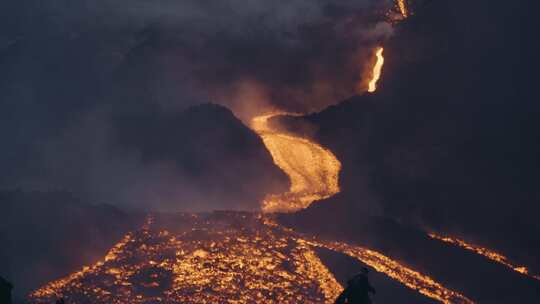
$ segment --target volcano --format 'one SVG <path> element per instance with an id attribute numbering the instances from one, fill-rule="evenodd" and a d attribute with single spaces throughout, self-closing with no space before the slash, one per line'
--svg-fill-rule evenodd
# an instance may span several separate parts
<path id="1" fill-rule="evenodd" d="M 507 304 L 540 302 L 540 235 L 537 174 L 540 168 L 540 128 L 536 69 L 531 68 L 538 52 L 526 37 L 534 37 L 538 27 L 514 20 L 530 20 L 522 4 L 487 1 L 395 0 L 391 10 L 373 8 L 374 15 L 382 15 L 368 22 L 374 28 L 364 27 L 359 20 L 373 14 L 334 5 L 320 7 L 319 21 L 292 22 L 285 27 L 267 28 L 268 19 L 253 13 L 231 33 L 223 31 L 229 21 L 192 36 L 189 29 L 176 23 L 144 26 L 140 36 L 125 45 L 126 52 L 111 52 L 124 64 L 114 68 L 121 81 L 112 81 L 102 93 L 113 106 L 97 104 L 88 122 L 77 123 L 64 132 L 49 128 L 49 139 L 31 144 L 48 151 L 37 163 L 15 161 L 24 149 L 14 149 L 6 159 L 8 171 L 33 171 L 13 180 L 6 174 L 7 185 L 58 185 L 100 194 L 88 199 L 126 206 L 124 211 L 108 205 L 87 206 L 69 196 L 0 192 L 2 215 L 0 238 L 0 271 L 8 268 L 11 279 L 30 304 L 51 303 L 63 298 L 67 304 L 242 303 L 333 303 L 358 270 L 368 267 L 377 303 Z M 185 104 L 216 98 L 222 105 L 176 106 L 176 90 L 167 91 L 165 81 L 186 87 Z M 7 97 L 23 87 L 16 76 Z M 10 54 L 22 45 L 18 39 L 7 43 Z M 185 21 L 197 29 L 211 20 Z M 44 135 L 38 132 L 23 140 L 23 146 Z M 215 7 L 216 16 L 227 16 L 222 7 Z M 38 75 L 30 88 L 48 79 Z M 33 197 L 41 204 L 22 205 Z M 187 73 L 154 73 L 170 69 Z M 90 141 L 102 127 L 104 134 Z M 262 20 L 262 29 L 250 31 Z M 512 20 L 507 12 L 520 12 Z M 59 108 L 45 102 L 47 110 Z M 88 149 L 98 143 L 102 149 Z M 70 164 L 82 165 L 72 170 Z"/>

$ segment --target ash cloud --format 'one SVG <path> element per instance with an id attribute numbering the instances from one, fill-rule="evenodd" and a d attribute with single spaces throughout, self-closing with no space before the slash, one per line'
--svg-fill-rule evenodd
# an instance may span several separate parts
<path id="1" fill-rule="evenodd" d="M 148 139 L 170 138 L 169 130 L 155 129 L 157 133 L 142 132 L 150 121 L 171 120 L 169 113 L 179 113 L 191 106 L 211 101 L 227 105 L 246 123 L 253 113 L 269 108 L 303 111 L 317 109 L 354 93 L 361 78 L 363 66 L 375 44 L 391 33 L 380 16 L 392 4 L 387 1 L 322 1 L 295 0 L 282 3 L 258 0 L 249 2 L 236 0 L 203 2 L 199 1 L 63 1 L 45 2 L 31 0 L 20 2 L 3 2 L 1 11 L 9 13 L 0 22 L 0 135 L 2 139 L 0 189 L 66 189 L 97 200 L 148 208 L 194 210 L 223 207 L 216 201 L 224 195 L 222 190 L 208 193 L 207 180 L 194 181 L 193 174 L 178 166 L 180 159 L 169 154 L 167 143 Z M 266 180 L 272 186 L 257 184 L 258 196 L 283 187 L 283 176 Z M 142 156 L 152 142 L 152 149 L 162 149 L 161 158 L 149 160 Z M 145 136 L 136 144 L 126 144 L 126 137 Z M 232 154 L 221 153 L 223 163 L 231 163 Z M 147 207 L 147 201 L 170 201 Z M 202 202 L 207 200 L 215 202 L 205 205 L 186 202 Z M 226 201 L 236 201 L 237 197 L 227 197 Z M 251 172 L 247 169 L 237 173 Z"/>

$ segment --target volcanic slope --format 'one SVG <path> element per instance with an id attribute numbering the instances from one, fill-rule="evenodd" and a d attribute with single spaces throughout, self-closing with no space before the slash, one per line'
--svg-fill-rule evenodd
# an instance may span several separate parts
<path id="1" fill-rule="evenodd" d="M 377 252 L 344 244 L 322 242 L 312 239 L 304 239 L 290 230 L 277 226 L 267 217 L 251 213 L 231 212 L 216 212 L 207 214 L 152 215 L 142 228 L 128 234 L 99 262 L 65 278 L 51 282 L 29 295 L 30 303 L 51 302 L 61 297 L 71 303 L 256 303 L 332 303 L 342 289 L 340 284 L 318 256 L 316 248 L 324 248 L 345 253 L 402 284 L 397 287 L 403 292 L 408 287 L 434 300 L 445 303 L 473 303 L 465 297 L 444 287 L 427 276 L 407 268 Z"/>

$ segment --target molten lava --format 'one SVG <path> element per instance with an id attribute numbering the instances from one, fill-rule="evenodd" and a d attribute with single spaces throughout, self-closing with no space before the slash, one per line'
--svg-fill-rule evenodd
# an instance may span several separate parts
<path id="1" fill-rule="evenodd" d="M 403 18 L 407 18 L 409 14 L 408 12 L 408 8 L 406 2 L 406 0 L 397 0 L 397 4 L 399 11 Z"/>
<path id="2" fill-rule="evenodd" d="M 336 242 L 325 242 L 327 243 L 313 244 L 346 254 L 356 259 L 373 268 L 377 271 L 383 273 L 410 288 L 428 297 L 443 303 L 455 303 L 471 304 L 475 303 L 463 295 L 457 292 L 448 289 L 428 276 L 408 268 L 378 252 L 357 246 L 352 246 L 347 244 Z"/>
<path id="3" fill-rule="evenodd" d="M 184 226 L 171 231 L 162 229 L 159 219 L 138 231 L 130 233 L 109 252 L 103 260 L 68 277 L 48 284 L 30 295 L 30 303 L 50 303 L 61 296 L 69 303 L 115 304 L 126 303 L 195 303 L 331 303 L 343 289 L 317 256 L 312 247 L 266 225 L 256 215 L 236 212 L 219 212 L 208 215 L 181 214 L 172 220 Z"/>
<path id="4" fill-rule="evenodd" d="M 30 303 L 49 303 L 63 297 L 68 303 L 89 304 L 198 303 L 333 303 L 343 288 L 317 255 L 314 249 L 320 247 L 342 253 L 352 257 L 423 295 L 443 303 L 457 303 L 472 304 L 473 302 L 459 293 L 448 289 L 428 276 L 411 269 L 380 253 L 369 249 L 338 242 L 327 242 L 303 236 L 277 224 L 266 215 L 232 212 L 216 212 L 209 214 L 176 214 L 172 220 L 163 219 L 164 215 L 149 218 L 140 230 L 129 233 L 107 253 L 101 261 L 59 280 L 50 282 L 29 295 Z M 279 115 L 292 115 L 285 113 L 276 113 L 254 117 L 251 128 L 260 136 L 271 155 L 275 164 L 289 176 L 291 184 L 288 193 L 268 195 L 262 203 L 263 212 L 291 212 L 306 208 L 314 201 L 330 197 L 340 191 L 338 180 L 341 164 L 332 152 L 308 139 L 278 131 L 269 124 L 269 119 Z M 369 86 L 369 93 L 376 90 L 384 62 L 382 46 L 375 51 L 377 59 Z M 403 17 L 407 15 L 405 1 L 398 1 Z"/>
<path id="5" fill-rule="evenodd" d="M 237 212 L 215 212 L 210 214 L 179 214 L 171 216 L 156 216 L 155 221 L 150 221 L 139 230 L 128 234 L 99 262 L 58 281 L 54 281 L 33 292 L 29 297 L 31 303 L 49 303 L 61 297 L 70 303 L 107 304 L 135 303 L 333 303 L 343 288 L 317 256 L 314 248 L 322 247 L 346 254 L 387 275 L 408 287 L 443 303 L 474 303 L 460 294 L 446 288 L 429 277 L 411 269 L 375 251 L 338 242 L 323 242 L 301 236 L 293 231 L 280 226 L 266 216 Z"/>
<path id="6" fill-rule="evenodd" d="M 277 195 L 269 195 L 265 198 L 262 208 L 264 212 L 293 212 L 308 207 L 312 202 L 333 196 L 340 191 L 338 180 L 341 164 L 332 152 L 307 139 L 275 130 L 269 125 L 268 119 L 285 113 L 256 116 L 252 121 L 252 129 L 259 134 L 270 153 L 275 164 L 289 176 L 291 184 L 288 192 Z"/>
<path id="7" fill-rule="evenodd" d="M 531 275 L 528 268 L 524 266 L 518 266 L 513 263 L 505 256 L 492 250 L 468 243 L 460 239 L 444 236 L 438 235 L 434 233 L 430 233 L 429 236 L 434 239 L 454 245 L 476 253 L 485 257 L 491 260 L 501 264 L 515 271 L 540 281 L 540 276 Z"/>
<path id="8" fill-rule="evenodd" d="M 374 93 L 377 89 L 377 82 L 379 81 L 384 63 L 384 59 L 383 54 L 384 49 L 381 47 L 379 47 L 376 52 L 376 62 L 373 68 L 372 73 L 372 77 L 369 83 L 368 89 L 368 92 Z"/>
<path id="9" fill-rule="evenodd" d="M 345 254 L 371 267 L 377 271 L 385 274 L 389 277 L 396 280 L 409 288 L 413 289 L 426 296 L 442 303 L 474 304 L 474 302 L 458 292 L 448 289 L 430 277 L 426 275 L 411 269 L 388 257 L 376 251 L 361 247 L 340 242 L 331 242 L 318 240 L 317 238 L 304 236 L 299 234 L 288 228 L 283 227 L 271 220 L 265 219 L 264 221 L 266 225 L 273 227 L 291 235 L 299 242 L 307 244 L 314 247 L 320 247 Z"/>
<path id="10" fill-rule="evenodd" d="M 470 304 L 474 302 L 459 293 L 448 289 L 428 276 L 413 270 L 378 252 L 365 248 L 337 242 L 325 242 L 300 235 L 292 230 L 279 225 L 266 215 L 236 212 L 216 212 L 209 214 L 195 214 L 157 215 L 150 218 L 140 230 L 127 234 L 102 260 L 67 277 L 47 284 L 29 295 L 30 303 L 52 302 L 61 297 L 72 303 L 87 304 L 160 303 L 333 303 L 343 288 L 317 255 L 314 248 L 321 247 L 348 255 L 426 296 L 443 303 L 461 303 Z M 330 196 L 339 192 L 338 179 L 340 163 L 331 152 L 306 139 L 272 130 L 267 120 L 277 114 L 256 117 L 253 121 L 253 127 L 262 138 L 276 162 L 291 178 L 291 190 L 284 195 L 269 196 L 262 207 L 266 211 L 283 210 L 288 211 L 304 208 L 314 200 Z"/>

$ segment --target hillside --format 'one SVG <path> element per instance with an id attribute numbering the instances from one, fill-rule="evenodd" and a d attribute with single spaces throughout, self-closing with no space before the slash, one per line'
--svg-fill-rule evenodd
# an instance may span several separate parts
<path id="1" fill-rule="evenodd" d="M 532 1 L 513 3 L 495 3 L 491 1 L 431 1 L 420 8 L 416 14 L 399 25 L 392 39 L 385 44 L 385 65 L 377 93 L 354 97 L 320 112 L 301 118 L 289 118 L 283 122 L 289 130 L 302 133 L 329 147 L 343 164 L 341 177 L 342 193 L 335 197 L 315 204 L 299 214 L 282 217 L 291 225 L 302 226 L 305 230 L 342 237 L 388 250 L 409 263 L 429 268 L 432 274 L 442 267 L 451 284 L 461 285 L 460 270 L 453 276 L 451 268 L 429 259 L 433 252 L 423 254 L 432 246 L 423 231 L 438 231 L 458 236 L 498 251 L 530 267 L 537 274 L 540 269 L 537 257 L 540 253 L 540 227 L 536 218 L 538 213 L 538 181 L 540 124 L 533 118 L 540 114 L 539 97 L 534 85 L 538 63 L 537 42 L 523 37 L 533 37 L 538 26 L 534 18 L 527 17 Z M 481 299 L 506 303 L 527 292 L 505 289 L 501 285 L 500 294 L 475 290 L 466 293 Z M 439 244 L 442 257 L 453 255 L 456 259 L 446 265 L 468 264 L 467 257 L 451 254 L 445 244 Z M 537 299 L 535 283 L 527 289 L 533 299 Z M 469 271 L 480 274 L 478 269 L 466 268 L 467 277 L 475 277 Z M 324 220 L 337 224 L 315 225 Z M 502 281 L 514 282 L 509 276 Z"/>

